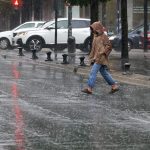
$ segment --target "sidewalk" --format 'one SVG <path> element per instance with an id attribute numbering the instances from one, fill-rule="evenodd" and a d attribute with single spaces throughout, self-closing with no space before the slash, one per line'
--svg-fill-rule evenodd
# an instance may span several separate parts
<path id="1" fill-rule="evenodd" d="M 145 87 L 149 87 L 150 89 L 150 51 L 146 52 L 148 53 L 143 53 L 143 50 L 139 49 L 141 50 L 132 50 L 129 54 L 129 61 L 131 65 L 130 70 L 130 72 L 125 75 L 124 74 L 121 68 L 121 53 L 119 52 L 112 51 L 112 53 L 110 55 L 110 70 L 112 74 L 113 77 L 119 82 L 135 85 L 143 86 Z M 9 55 L 6 57 L 12 57 L 12 55 L 15 55 L 21 59 L 27 59 L 31 62 L 35 61 L 41 64 L 50 65 L 50 67 L 53 67 L 61 69 L 67 69 L 67 71 L 73 72 L 80 75 L 85 75 L 83 76 L 88 77 L 91 67 L 88 62 L 88 56 L 87 54 L 80 51 L 76 51 L 76 53 L 74 54 L 69 55 L 68 58 L 69 64 L 62 64 L 63 60 L 63 54 L 67 54 L 67 50 L 62 52 L 58 52 L 57 55 L 57 59 L 55 59 L 55 55 L 52 51 L 51 58 L 54 60 L 52 61 L 45 61 L 47 58 L 47 54 L 46 56 L 47 51 L 45 50 L 43 50 L 37 53 L 38 59 L 34 60 L 31 59 L 32 54 L 24 51 L 25 55 L 26 56 L 17 56 L 17 54 L 18 50 L 16 50 L 10 54 L 6 52 L 1 52 L 1 55 Z M 80 66 L 80 57 L 85 57 L 84 62 L 87 65 L 85 66 Z M 98 78 L 101 78 L 101 76 L 102 75 L 98 74 Z"/>
<path id="2" fill-rule="evenodd" d="M 148 53 L 143 53 L 143 50 L 135 50 L 137 49 L 133 50 L 129 53 L 129 61 L 131 65 L 130 70 L 130 72 L 125 75 L 121 68 L 121 53 L 119 52 L 112 51 L 111 55 L 110 56 L 110 70 L 114 78 L 119 82 L 135 85 L 143 86 L 146 87 L 150 87 L 150 51 L 146 52 Z M 78 52 L 77 52 L 74 54 L 75 58 L 68 64 L 62 64 L 63 60 L 62 54 L 67 54 L 67 51 L 63 51 L 65 52 L 59 53 L 57 55 L 57 60 L 55 60 L 51 62 L 46 62 L 48 61 L 43 62 L 44 57 L 41 61 L 40 54 L 38 54 L 39 56 L 38 62 L 39 61 L 42 63 L 51 64 L 51 67 L 56 67 L 62 69 L 66 69 L 69 71 L 77 73 L 75 74 L 83 75 L 86 77 L 88 77 L 91 67 L 88 62 L 88 56 L 86 53 Z M 84 61 L 86 65 L 87 66 L 80 66 L 80 57 L 85 57 Z M 54 60 L 54 55 L 52 52 L 52 57 Z M 42 52 L 41 53 L 42 58 L 44 56 L 42 55 L 44 51 Z M 98 75 L 98 78 L 101 78 L 101 75 Z M 45 59 L 46 57 L 46 52 L 44 55 Z M 68 61 L 70 57 L 68 55 Z M 73 56 L 72 53 L 71 56 Z"/>

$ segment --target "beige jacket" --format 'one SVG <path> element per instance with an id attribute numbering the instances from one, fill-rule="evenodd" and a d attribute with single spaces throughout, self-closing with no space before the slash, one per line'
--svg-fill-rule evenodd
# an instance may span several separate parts
<path id="1" fill-rule="evenodd" d="M 90 26 L 92 30 L 94 33 L 94 35 L 92 45 L 92 49 L 90 53 L 89 58 L 91 62 L 95 60 L 96 63 L 98 64 L 107 65 L 107 66 L 109 65 L 108 58 L 109 55 L 112 49 L 112 46 L 109 40 L 107 35 L 105 34 L 104 33 L 104 28 L 102 24 L 98 21 L 99 22 L 95 22 Z"/>

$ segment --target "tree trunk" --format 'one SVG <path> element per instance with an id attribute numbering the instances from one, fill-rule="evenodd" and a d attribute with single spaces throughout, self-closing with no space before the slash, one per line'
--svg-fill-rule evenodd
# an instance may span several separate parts
<path id="1" fill-rule="evenodd" d="M 91 24 L 96 21 L 98 21 L 98 0 L 91 0 Z"/>
<path id="2" fill-rule="evenodd" d="M 106 26 L 106 2 L 102 2 L 102 22 L 103 26 Z"/>
<path id="3" fill-rule="evenodd" d="M 127 13 L 127 0 L 121 0 L 121 17 L 122 31 L 122 46 L 121 57 L 122 69 L 124 69 L 124 64 L 128 62 L 129 61 L 128 50 L 128 28 Z"/>
<path id="4" fill-rule="evenodd" d="M 91 24 L 97 21 L 98 21 L 98 3 L 99 5 L 98 0 L 91 0 L 90 3 L 90 9 L 91 17 L 90 15 L 91 20 Z M 92 48 L 93 34 L 91 33 L 90 47 Z M 90 52 L 89 51 L 89 53 L 90 53 Z"/>
<path id="5" fill-rule="evenodd" d="M 148 1 L 146 0 L 144 0 L 144 52 L 147 52 L 147 47 L 148 41 L 147 36 L 148 26 L 147 21 L 148 23 L 148 17 L 147 19 L 148 15 L 147 12 L 148 14 Z"/>

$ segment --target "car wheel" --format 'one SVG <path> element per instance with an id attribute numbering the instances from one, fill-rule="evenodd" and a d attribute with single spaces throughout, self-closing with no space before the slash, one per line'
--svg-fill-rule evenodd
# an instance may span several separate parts
<path id="1" fill-rule="evenodd" d="M 91 46 L 91 41 L 90 37 L 85 40 L 84 45 L 82 49 L 83 52 L 90 52 Z"/>
<path id="2" fill-rule="evenodd" d="M 5 50 L 9 48 L 10 48 L 10 43 L 8 39 L 4 38 L 0 39 L 0 47 L 1 49 Z"/>
<path id="3" fill-rule="evenodd" d="M 26 46 L 26 50 L 28 51 L 37 50 L 35 51 L 40 51 L 42 48 L 43 43 L 41 38 L 37 37 L 33 37 L 29 39 Z"/>

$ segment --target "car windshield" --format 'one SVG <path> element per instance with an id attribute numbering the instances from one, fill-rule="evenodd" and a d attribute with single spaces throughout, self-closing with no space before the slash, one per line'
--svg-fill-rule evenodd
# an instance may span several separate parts
<path id="1" fill-rule="evenodd" d="M 90 26 L 90 21 L 86 20 L 72 20 L 72 28 L 86 28 Z M 58 29 L 67 29 L 68 27 L 68 20 L 58 20 L 57 25 Z M 41 27 L 44 28 L 50 27 L 55 28 L 55 20 L 53 20 L 51 21 L 47 22 Z"/>
<path id="2" fill-rule="evenodd" d="M 138 26 L 133 29 L 128 32 L 130 33 L 143 33 L 144 31 L 144 25 L 139 25 L 141 26 Z M 149 32 L 150 30 L 150 24 L 148 24 L 148 28 L 147 28 Z"/>
<path id="3" fill-rule="evenodd" d="M 39 23 L 37 26 L 37 28 L 41 28 L 45 23 L 46 22 L 42 23 Z"/>
<path id="4" fill-rule="evenodd" d="M 53 21 L 48 21 L 44 23 L 41 27 L 41 28 L 45 28 L 49 26 L 53 23 L 54 23 L 54 19 Z"/>
<path id="5" fill-rule="evenodd" d="M 128 31 L 130 33 L 138 31 L 143 31 L 143 26 L 139 26 L 135 27 L 132 29 Z"/>
<path id="6" fill-rule="evenodd" d="M 25 29 L 30 28 L 35 28 L 42 27 L 44 23 L 42 22 L 37 24 L 37 27 L 36 25 L 35 27 L 36 23 L 34 22 L 30 22 L 32 23 L 25 23 L 21 25 L 16 27 L 17 28 L 15 28 L 11 30 L 16 31 L 22 29 L 24 29 L 27 28 Z"/>

